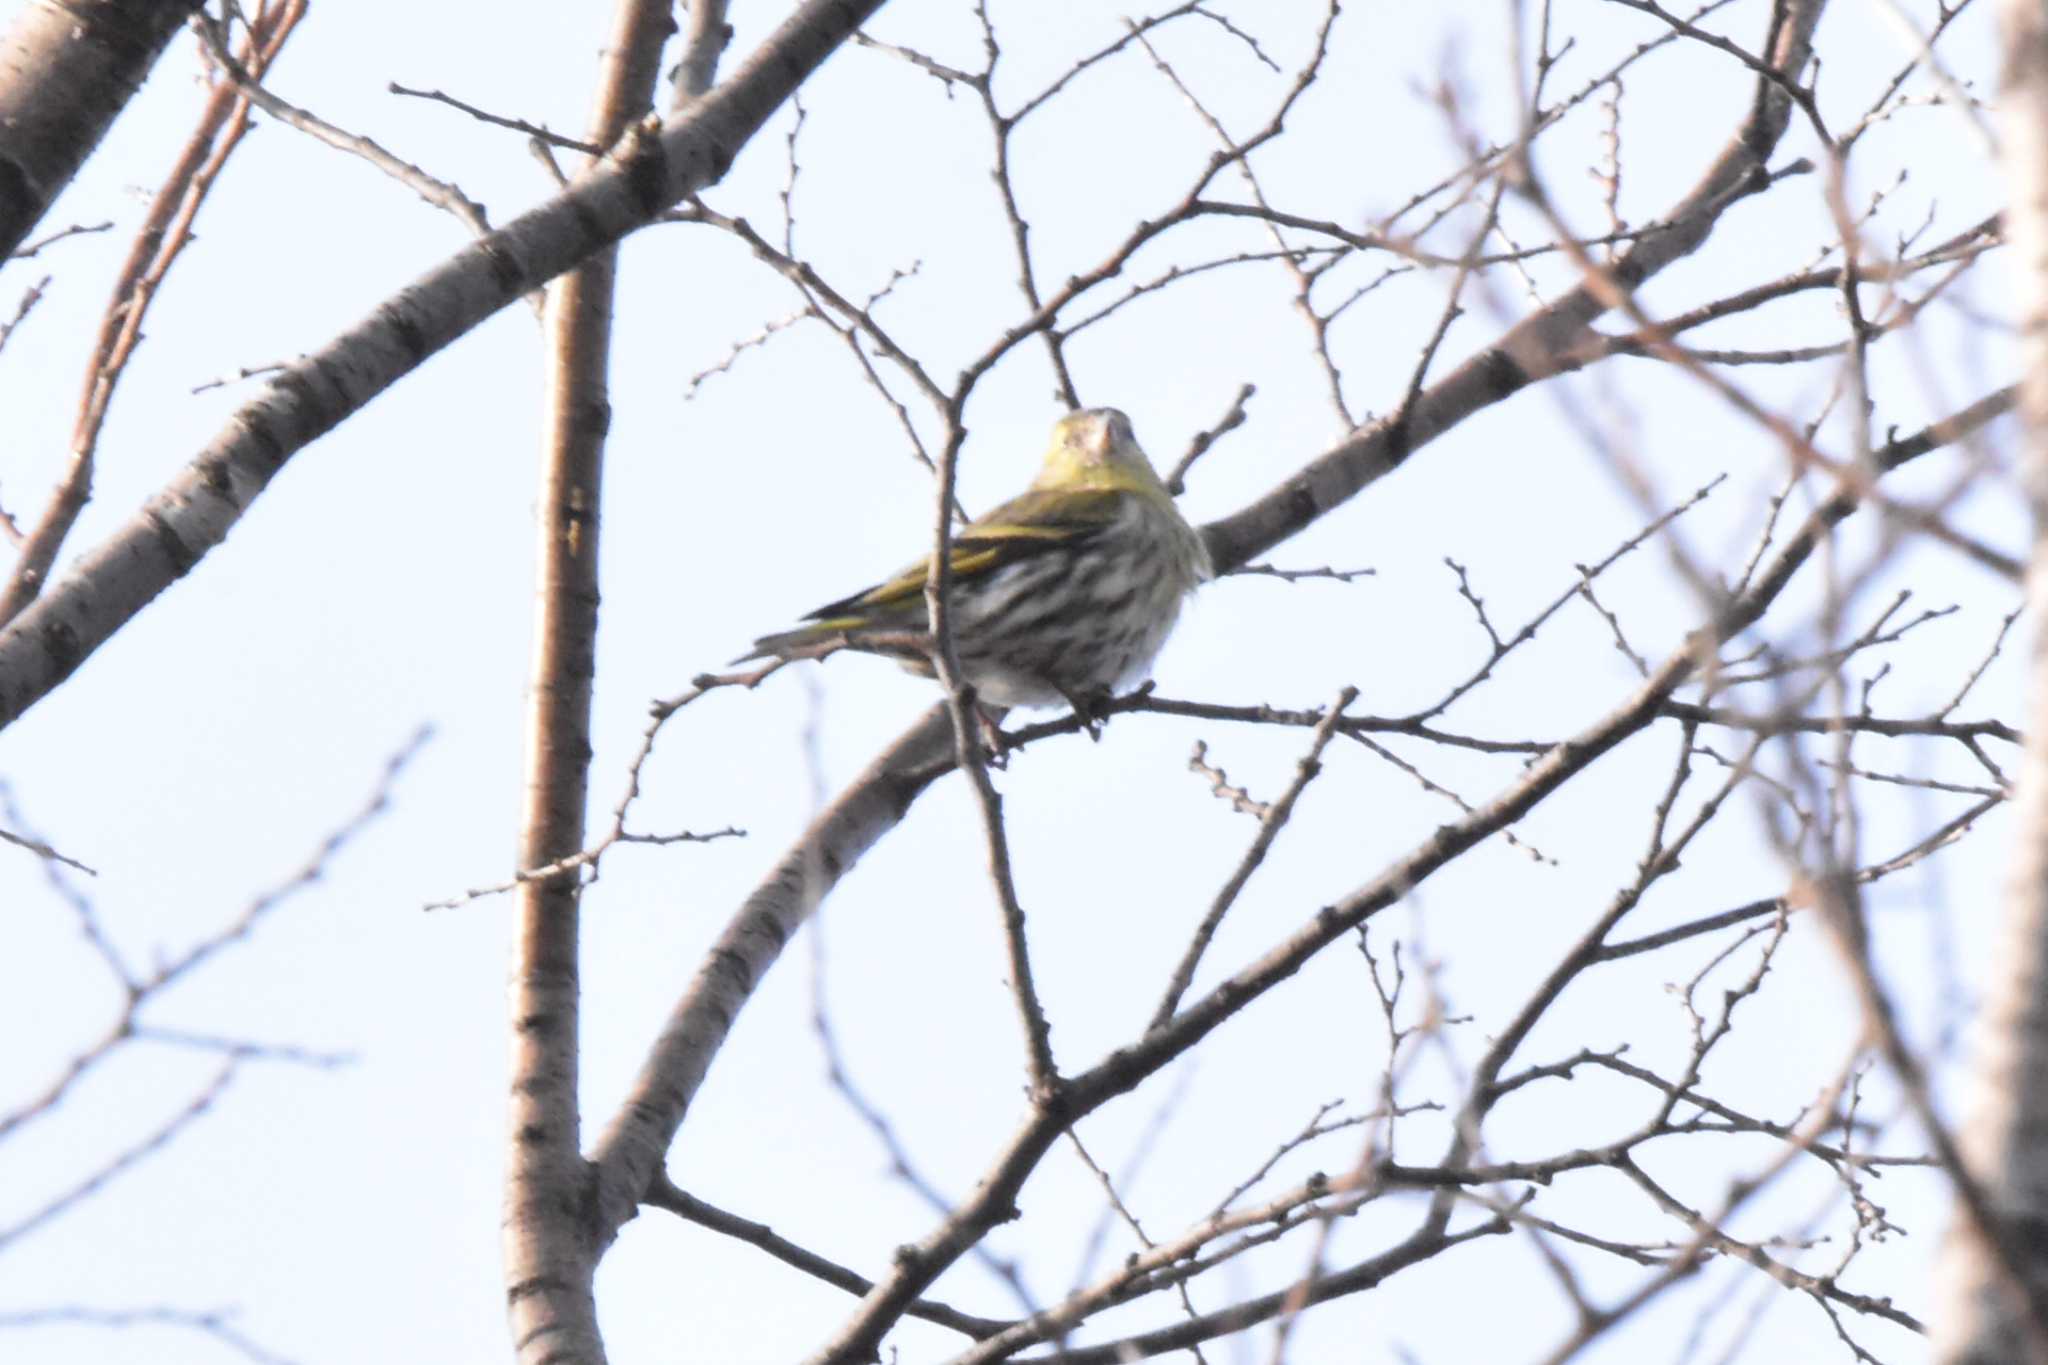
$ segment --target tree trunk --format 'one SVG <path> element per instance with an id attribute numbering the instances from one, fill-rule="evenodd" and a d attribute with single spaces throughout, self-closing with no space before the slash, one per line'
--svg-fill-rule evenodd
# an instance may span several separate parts
<path id="1" fill-rule="evenodd" d="M 2048 1365 L 2048 632 L 2042 629 L 2048 602 L 2048 9 L 2038 0 L 2005 0 L 2002 128 L 2009 199 L 2006 221 L 2015 296 L 2021 302 L 2021 474 L 2034 519 L 2034 541 L 2025 593 L 2033 623 L 2026 749 L 2018 779 L 2016 834 L 2008 887 L 1973 1047 L 1963 1121 L 1957 1138 L 1968 1176 L 1960 1184 L 1956 1221 L 1943 1252 L 1936 1348 L 1943 1365 Z"/>

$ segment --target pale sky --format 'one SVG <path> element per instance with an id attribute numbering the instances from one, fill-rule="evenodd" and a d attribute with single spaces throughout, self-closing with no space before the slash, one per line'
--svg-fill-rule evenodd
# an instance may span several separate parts
<path id="1" fill-rule="evenodd" d="M 198 1123 L 64 1217 L 0 1253 L 0 1316 L 53 1307 L 234 1309 L 237 1331 L 293 1362 L 506 1359 L 498 1231 L 508 901 L 421 907 L 509 874 L 529 636 L 537 329 L 511 308 L 299 455 L 219 549 L 0 739 L 0 771 L 28 824 L 99 875 L 67 878 L 140 971 L 234 918 L 368 798 L 388 757 L 422 724 L 435 731 L 393 789 L 392 808 L 323 877 L 145 1016 L 162 1028 L 226 1035 L 351 1059 L 331 1070 L 254 1060 Z M 758 636 L 920 554 L 931 529 L 931 480 L 844 348 L 815 321 L 747 350 L 693 392 L 690 380 L 798 305 L 790 287 L 728 238 L 668 225 L 632 238 L 623 254 L 605 509 L 593 824 L 607 819 L 647 704 Z M 1659 509 L 1728 480 L 1680 524 L 1707 562 L 1740 564 L 1784 459 L 1756 429 L 1651 361 L 1612 361 L 1550 392 L 1522 393 L 1423 449 L 1405 468 L 1277 552 L 1275 562 L 1373 568 L 1354 582 L 1220 581 L 1199 594 L 1156 672 L 1163 696 L 1311 708 L 1360 688 L 1356 710 L 1400 715 L 1439 696 L 1486 656 L 1444 558 L 1462 563 L 1504 634 L 1645 518 L 1614 469 L 1580 437 L 1589 413 L 1650 482 Z M 463 230 L 362 162 L 262 118 L 204 214 L 124 380 L 102 446 L 94 499 L 69 544 L 96 544 L 202 446 L 261 382 L 202 383 L 311 350 L 464 241 Z M 586 1129 L 615 1105 L 705 944 L 804 822 L 937 694 L 928 682 L 842 656 L 714 696 L 678 716 L 648 770 L 637 828 L 744 829 L 728 840 L 612 853 L 586 901 L 583 1024 Z M 1134 715 L 1024 753 L 998 779 L 1055 1048 L 1078 1068 L 1140 1029 L 1193 924 L 1254 832 L 1186 768 L 1197 739 L 1232 780 L 1269 799 L 1292 775 L 1306 736 Z M 857 1084 L 895 1123 L 930 1182 L 955 1198 L 1025 1112 L 997 913 L 968 790 L 944 779 L 828 900 L 824 991 Z M 1023 314 L 976 101 L 874 51 L 842 51 L 804 91 L 796 249 L 844 291 L 862 299 L 915 265 L 876 313 L 943 380 Z M 607 6 L 318 5 L 270 82 L 276 91 L 444 177 L 499 221 L 550 193 L 522 138 L 392 94 L 391 80 L 574 133 L 580 130 Z M 670 1171 L 689 1190 L 872 1275 L 936 1218 L 826 1082 L 811 1018 L 817 925 L 786 953 L 735 1028 L 674 1151 Z M 1444 970 L 1448 1049 L 1425 1049 L 1408 1074 L 1415 1098 L 1449 1100 L 1466 1063 L 1633 871 L 1676 727 L 1655 728 L 1374 923 Z M 1339 432 L 1283 274 L 1247 263 L 1137 302 L 1070 344 L 1085 402 L 1115 404 L 1162 467 L 1256 383 L 1247 424 L 1197 465 L 1183 507 L 1202 521 L 1239 508 L 1326 447 Z M 1156 1238 L 1211 1206 L 1325 1102 L 1372 1104 L 1387 1043 L 1355 951 L 1340 947 L 1081 1133 L 1099 1161 L 1121 1171 L 1163 1102 L 1173 1122 L 1122 1193 Z M 1455 136 L 1429 101 L 1449 72 L 1490 137 L 1512 133 L 1500 5 L 1355 6 L 1339 19 L 1327 72 L 1258 166 L 1275 204 L 1359 227 L 1377 220 L 1458 162 Z M 106 233 L 55 247 L 0 274 L 0 314 L 47 272 L 46 298 L 0 356 L 0 505 L 32 515 L 61 463 L 84 351 L 128 235 L 199 101 L 194 46 L 182 35 L 45 227 L 113 220 Z M 1101 66 L 1018 133 L 1015 173 L 1045 281 L 1097 262 L 1136 219 L 1162 211 L 1212 148 L 1182 99 L 1140 54 Z M 614 1361 L 799 1360 L 830 1335 L 852 1301 L 772 1261 L 653 1211 L 628 1226 L 598 1280 L 600 1313 Z M 1392 1364 L 1538 1359 L 1571 1324 L 1529 1243 L 1502 1236 L 1301 1320 L 1294 1358 Z M 1338 746 L 1211 951 L 1201 982 L 1217 980 L 1372 875 L 1458 809 L 1352 744 Z M 33 857 L 0 847 L 10 951 L 0 956 L 0 1113 L 43 1087 L 105 1028 L 118 1003 Z M 0 1228 L 175 1114 L 219 1068 L 215 1055 L 138 1043 L 68 1096 L 58 1111 L 0 1142 Z M 1814 1098 L 1858 1030 L 1826 937 L 1797 922 L 1708 1083 L 1788 1122 Z M 1922 1040 L 1950 1019 L 1945 958 L 1967 975 L 1981 953 L 2006 827 L 1997 812 L 1950 858 L 1872 890 L 1880 956 Z M 1623 212 L 1635 222 L 1688 186 L 1747 104 L 1747 76 L 1733 65 L 1678 52 L 1629 74 Z M 1857 668 L 1893 670 L 1876 695 L 1887 714 L 1930 710 L 1957 687 L 2009 610 L 2010 588 L 1947 554 L 1918 547 L 1855 603 L 1865 623 L 1896 588 L 1960 609 Z M 1592 723 L 1637 676 L 1582 602 L 1445 724 L 1496 737 L 1557 737 Z M 1872 237 L 1886 244 L 1934 212 L 1928 242 L 1983 218 L 1998 203 L 1981 141 L 1949 110 L 1912 110 L 1871 135 L 1850 188 L 1852 203 L 1910 171 Z M 1589 979 L 1526 1044 L 1524 1062 L 1625 1043 L 1642 1066 L 1672 1065 L 1686 1021 L 1664 988 L 1706 965 L 1705 940 L 1632 973 Z M 1681 1353 L 1703 1303 L 1767 1304 L 1745 1360 L 1841 1356 L 1828 1319 L 1748 1270 L 1721 1263 L 1587 1355 L 1588 1361 L 1718 1358 Z M 1669 312 L 1805 265 L 1829 236 L 1820 176 L 1734 213 L 1714 244 L 1645 291 Z M 1018 347 L 970 406 L 960 487 L 979 510 L 1023 485 L 1059 406 L 1035 344 Z M 1348 399 L 1361 416 L 1395 407 L 1442 304 L 1447 280 L 1427 271 L 1398 278 L 1337 325 Z M 1878 349 L 1879 432 L 1951 410 L 2004 382 L 2003 340 L 1933 320 L 1924 350 Z M 1024 1222 L 992 1237 L 1044 1303 L 1064 1294 L 1100 1211 L 1100 1186 L 1066 1151 L 1028 1185 Z M 1745 801 L 1691 855 L 1636 928 L 1662 927 L 1785 889 Z M 1121 7 L 1065 2 L 993 6 L 1008 105 L 1120 31 Z M 184 1363 L 237 1358 L 190 1329 L 69 1325 L 0 1329 L 0 1360 Z M 1643 1097 L 1610 1081 L 1531 1089 L 1489 1132 L 1538 1154 L 1639 1121 Z M 1204 23 L 1170 26 L 1159 39 L 1238 135 L 1262 123 L 1286 81 Z M 1636 645 L 1653 658 L 1697 625 L 1698 610 L 1662 545 L 1645 548 L 1600 581 Z M 1867 1250 L 1854 1268 L 1863 1289 L 1926 1312 L 1922 1274 L 1945 1200 L 1929 1178 L 1888 1176 L 1887 1208 L 1914 1235 Z M 1825 92 L 1850 118 L 1905 58 L 1869 6 L 1838 5 L 1823 29 Z M 707 198 L 779 240 L 792 114 L 785 108 Z M 1609 1172 L 1558 1182 L 1537 1206 L 1622 1237 L 1673 1235 Z M 965 66 L 982 60 L 968 7 L 896 0 L 870 30 Z M 1557 6 L 1577 40 L 1552 87 L 1567 90 L 1655 31 L 1655 24 L 1584 2 Z M 1875 798 L 1863 852 L 1881 858 L 1947 819 L 1968 799 L 1919 790 Z M 1434 781 L 1477 803 L 1515 778 L 1519 760 L 1389 742 Z M 1794 301 L 1746 330 L 1703 334 L 1702 345 L 1794 346 L 1838 331 L 1832 297 Z M 1307 53 L 1315 8 L 1220 3 L 1290 74 Z M 1584 178 L 1599 119 L 1588 113 L 1539 165 L 1591 231 L 1598 198 Z M 1294 1241 L 1196 1290 L 1204 1310 L 1298 1274 L 1308 1251 Z M 1252 224 L 1202 224 L 1133 267 L 1148 280 L 1175 260 L 1271 242 Z M 1824 407 L 1834 372 L 1743 372 L 1744 383 L 1803 422 Z M 1770 1152 L 1759 1144 L 1665 1175 L 1709 1205 Z M 1381 1245 L 1417 1206 L 1391 1198 L 1334 1233 L 1334 1265 Z M 1982 780 L 1953 754 L 1879 742 L 1857 751 L 1871 768 Z M 934 1295 L 992 1316 L 1017 1303 L 971 1258 Z M 1971 533 L 2017 551 L 2018 506 L 1979 494 L 1954 511 Z M 1830 1188 L 1810 1168 L 1745 1233 L 1793 1227 Z M 1500 330 L 1483 294 L 1471 298 L 1432 375 Z M 2012 645 L 1958 714 L 2012 718 Z M 892 1337 L 904 1360 L 942 1360 L 959 1339 L 914 1322 Z M 1989 12 L 1969 14 L 1950 59 L 1986 78 Z M 1811 586 L 1787 597 L 1770 638 L 1813 640 Z M 1282 1168 L 1277 1181 L 1357 1160 L 1355 1132 Z M 1445 1124 L 1404 1119 L 1396 1154 L 1435 1160 Z M 1588 1258 L 1586 1288 L 1614 1296 L 1645 1272 Z M 1958 475 L 1960 459 L 1930 459 L 1901 492 L 1930 496 Z M 733 5 L 742 54 L 784 6 Z M 1210 1348 L 1212 1361 L 1266 1358 L 1270 1333 Z M 1867 1330 L 1886 1363 L 1922 1359 L 1914 1339 Z M 1748 40 L 1763 7 L 1737 3 L 1726 24 Z M 1529 306 L 1502 274 L 1493 306 Z"/>

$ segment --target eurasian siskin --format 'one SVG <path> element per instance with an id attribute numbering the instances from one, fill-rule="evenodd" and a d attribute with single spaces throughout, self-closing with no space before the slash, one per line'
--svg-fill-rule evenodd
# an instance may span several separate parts
<path id="1" fill-rule="evenodd" d="M 1073 412 L 1056 423 L 1045 463 L 1027 491 L 957 530 L 952 540 L 949 617 L 954 647 L 965 678 L 987 704 L 1000 707 L 1070 704 L 1085 711 L 1088 700 L 1144 678 L 1177 619 L 1184 597 L 1212 573 L 1208 553 L 1136 442 L 1129 419 L 1117 409 L 1101 408 Z M 847 648 L 889 656 L 916 673 L 933 676 L 926 599 L 929 556 L 895 577 L 811 612 L 802 626 L 760 638 L 742 659 L 811 657 Z"/>

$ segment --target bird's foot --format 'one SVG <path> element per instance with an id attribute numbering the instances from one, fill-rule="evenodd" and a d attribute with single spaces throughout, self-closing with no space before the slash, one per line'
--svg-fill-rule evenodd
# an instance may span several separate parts
<path id="1" fill-rule="evenodd" d="M 1005 770 L 1011 747 L 1008 736 L 1000 728 L 1000 713 L 991 711 L 977 702 L 973 709 L 978 725 L 979 735 L 987 766 L 997 770 Z"/>
<path id="2" fill-rule="evenodd" d="M 1103 727 L 1108 717 L 1112 695 L 1107 688 L 1099 688 L 1079 693 L 1061 689 L 1061 694 L 1073 709 L 1075 715 L 1082 723 L 1093 742 L 1100 742 Z"/>

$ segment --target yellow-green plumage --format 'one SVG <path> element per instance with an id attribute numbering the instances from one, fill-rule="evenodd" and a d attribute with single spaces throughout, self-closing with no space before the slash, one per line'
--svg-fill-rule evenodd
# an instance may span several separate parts
<path id="1" fill-rule="evenodd" d="M 949 615 L 954 646 L 967 680 L 989 704 L 1002 707 L 1072 702 L 1142 679 L 1176 621 L 1183 598 L 1212 571 L 1200 537 L 1183 518 L 1132 435 L 1129 419 L 1113 408 L 1073 412 L 1056 424 L 1046 461 L 1028 490 L 963 527 L 952 537 Z M 929 677 L 929 624 L 924 596 L 930 556 L 893 578 L 811 612 L 803 626 L 761 638 L 746 657 L 800 658 L 848 648 L 883 654 Z"/>

